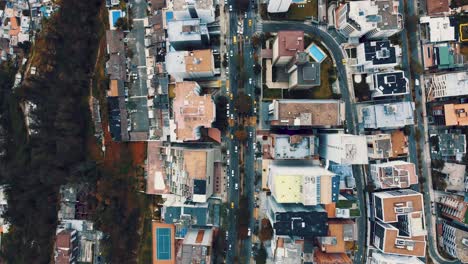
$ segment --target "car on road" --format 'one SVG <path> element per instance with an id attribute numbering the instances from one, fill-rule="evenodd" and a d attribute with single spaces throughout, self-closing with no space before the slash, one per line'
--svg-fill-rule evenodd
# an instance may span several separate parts
<path id="1" fill-rule="evenodd" d="M 249 132 L 249 137 L 252 138 L 253 134 L 253 132 Z M 255 147 L 254 148 L 255 150 Z"/>
<path id="2" fill-rule="evenodd" d="M 235 183 L 235 190 L 238 190 L 238 183 Z"/>
<path id="3" fill-rule="evenodd" d="M 249 27 L 253 26 L 252 25 L 252 19 L 249 19 L 248 22 Z"/>
<path id="4" fill-rule="evenodd" d="M 227 156 L 231 155 L 230 154 L 229 150 L 226 151 Z"/>
<path id="5" fill-rule="evenodd" d="M 252 85 L 252 78 L 249 78 L 249 84 Z"/>
<path id="6" fill-rule="evenodd" d="M 233 36 L 233 42 L 234 44 L 238 41 L 237 40 L 236 36 Z"/>
<path id="7" fill-rule="evenodd" d="M 250 236 L 251 236 L 251 228 L 249 226 L 247 235 Z"/>
<path id="8" fill-rule="evenodd" d="M 232 176 L 233 178 L 235 173 L 234 170 L 234 169 L 232 169 L 232 174 L 231 172 Z"/>
<path id="9" fill-rule="evenodd" d="M 235 208 L 234 207 L 234 202 L 231 202 L 231 209 Z"/>
<path id="10" fill-rule="evenodd" d="M 257 112 L 257 108 L 255 107 L 252 109 L 254 110 L 254 114 L 258 113 Z"/>
<path id="11" fill-rule="evenodd" d="M 233 10 L 233 9 L 232 5 L 229 5 L 229 11 L 232 12 Z"/>
<path id="12" fill-rule="evenodd" d="M 233 51 L 231 49 L 230 53 L 230 57 L 233 57 Z"/>
<path id="13" fill-rule="evenodd" d="M 238 147 L 236 145 L 235 147 L 235 153 L 239 152 L 238 151 Z"/>

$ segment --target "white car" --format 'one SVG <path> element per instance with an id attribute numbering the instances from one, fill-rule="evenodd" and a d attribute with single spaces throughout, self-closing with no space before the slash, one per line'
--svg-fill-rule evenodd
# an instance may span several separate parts
<path id="1" fill-rule="evenodd" d="M 229 11 L 232 12 L 233 10 L 232 5 L 229 6 Z"/>
<path id="2" fill-rule="evenodd" d="M 231 108 L 230 107 L 229 103 L 226 104 L 227 109 Z"/>
<path id="3" fill-rule="evenodd" d="M 258 113 L 257 112 L 257 108 L 255 106 L 254 108 L 254 114 Z"/>
<path id="4" fill-rule="evenodd" d="M 252 78 L 249 78 L 249 84 L 252 85 Z"/>
<path id="5" fill-rule="evenodd" d="M 253 133 L 251 132 L 249 132 L 249 137 L 252 137 L 253 135 Z"/>
<path id="6" fill-rule="evenodd" d="M 230 164 L 230 160 L 228 158 L 227 160 L 227 164 L 229 167 Z"/>
<path id="7" fill-rule="evenodd" d="M 233 57 L 233 51 L 231 49 L 230 53 L 230 57 Z"/>
<path id="8" fill-rule="evenodd" d="M 245 18 L 247 18 L 247 11 L 245 14 Z"/>
<path id="9" fill-rule="evenodd" d="M 251 236 L 251 230 L 252 229 L 248 228 L 248 234 L 246 235 Z"/>
<path id="10" fill-rule="evenodd" d="M 238 183 L 236 183 L 235 186 L 235 190 L 238 190 Z"/>
<path id="11" fill-rule="evenodd" d="M 230 154 L 229 150 L 226 150 L 228 151 L 226 152 L 228 157 Z"/>
<path id="12" fill-rule="evenodd" d="M 238 147 L 236 145 L 235 147 L 235 153 L 239 152 L 238 151 Z"/>

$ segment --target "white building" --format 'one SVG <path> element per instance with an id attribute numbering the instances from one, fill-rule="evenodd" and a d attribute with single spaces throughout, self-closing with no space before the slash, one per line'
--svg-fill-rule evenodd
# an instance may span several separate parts
<path id="1" fill-rule="evenodd" d="M 437 42 L 454 41 L 455 39 L 455 30 L 454 26 L 451 26 L 449 17 L 430 17 L 426 16 L 420 18 L 420 24 L 427 26 L 428 30 L 427 34 L 431 43 Z"/>
<path id="2" fill-rule="evenodd" d="M 369 262 L 367 263 L 374 264 L 424 264 L 424 262 L 417 258 L 418 257 L 410 256 L 391 255 L 389 254 L 379 253 L 375 251 L 373 251 L 371 256 L 369 258 Z"/>
<path id="3" fill-rule="evenodd" d="M 369 38 L 373 39 L 389 37 L 401 31 L 403 24 L 403 18 L 398 12 L 400 2 L 391 0 L 366 0 L 362 1 L 351 1 L 340 5 L 334 10 L 335 26 L 340 33 L 346 37 L 356 39 L 365 35 Z"/>
<path id="4" fill-rule="evenodd" d="M 205 23 L 211 23 L 215 21 L 215 10 L 213 0 L 172 0 L 174 18 L 177 20 L 182 20 L 198 18 Z"/>
<path id="5" fill-rule="evenodd" d="M 267 9 L 269 13 L 280 13 L 287 12 L 292 2 L 292 0 L 269 0 L 268 7 L 268 9 Z"/>
<path id="6" fill-rule="evenodd" d="M 320 156 L 324 158 L 332 161 L 339 164 L 368 164 L 368 158 L 366 137 L 364 136 L 345 134 L 319 134 L 319 152 Z"/>
<path id="7" fill-rule="evenodd" d="M 440 98 L 456 96 L 468 95 L 468 72 L 464 71 L 462 72 L 458 72 L 434 75 L 425 76 L 425 82 L 426 90 L 429 96 L 433 98 Z"/>
<path id="8" fill-rule="evenodd" d="M 361 106 L 358 113 L 360 121 L 364 126 L 364 128 L 374 129 L 381 128 L 400 128 L 406 125 L 414 125 L 413 111 L 414 112 L 414 102 L 403 101 L 405 102 L 389 103 L 385 103 L 377 104 L 373 105 Z"/>
<path id="9" fill-rule="evenodd" d="M 207 25 L 206 23 L 202 23 L 200 19 L 189 19 L 187 20 L 172 20 L 167 23 L 167 33 L 170 45 L 177 50 L 182 50 L 202 48 L 204 44 L 209 44 L 209 35 Z"/>

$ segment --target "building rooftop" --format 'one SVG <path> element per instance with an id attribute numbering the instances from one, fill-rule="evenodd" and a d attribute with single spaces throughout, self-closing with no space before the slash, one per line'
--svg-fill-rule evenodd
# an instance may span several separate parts
<path id="1" fill-rule="evenodd" d="M 365 136 L 346 134 L 342 134 L 337 133 L 333 134 L 319 134 L 319 153 L 322 158 L 327 159 L 340 164 L 368 164 L 367 145 Z"/>
<path id="2" fill-rule="evenodd" d="M 276 162 L 270 165 L 269 184 L 272 194 L 278 203 L 301 203 L 305 205 L 313 205 L 330 203 L 338 199 L 340 177 L 329 171 L 321 167 L 310 165 L 301 161 L 297 162 L 288 161 L 286 162 Z"/>
<path id="3" fill-rule="evenodd" d="M 466 165 L 462 164 L 448 162 L 444 162 L 444 166 L 442 170 L 439 172 L 441 172 L 446 175 L 445 180 L 447 184 L 446 190 L 449 191 L 455 191 L 468 193 L 466 190 L 468 187 L 468 183 L 465 187 L 465 177 L 468 181 L 468 174 L 464 173 L 466 172 Z"/>
<path id="4" fill-rule="evenodd" d="M 446 13 L 450 11 L 449 2 L 449 0 L 427 0 L 426 3 L 427 12 L 429 16 L 431 16 Z"/>
<path id="5" fill-rule="evenodd" d="M 304 51 L 304 32 L 302 31 L 279 31 L 277 35 L 278 47 L 278 56 L 289 56 L 287 57 L 294 56 L 297 52 L 301 52 Z"/>
<path id="6" fill-rule="evenodd" d="M 327 214 L 323 208 L 319 206 L 305 206 L 294 204 L 278 204 L 272 196 L 268 196 L 267 199 L 268 215 L 277 236 L 285 236 L 309 238 L 313 238 L 326 235 L 328 230 L 328 219 Z"/>
<path id="7" fill-rule="evenodd" d="M 172 1 L 173 5 L 173 9 L 174 11 L 187 10 L 188 8 L 188 6 L 193 6 L 197 9 L 208 9 L 213 7 L 213 0 L 174 0 Z"/>
<path id="8" fill-rule="evenodd" d="M 468 104 L 445 104 L 444 107 L 445 118 L 445 122 L 446 126 L 468 126 Z"/>
<path id="9" fill-rule="evenodd" d="M 213 55 L 212 50 L 208 49 L 203 50 L 183 51 L 171 51 L 166 54 L 166 66 L 168 74 L 175 73 L 200 73 L 209 72 L 213 71 L 214 63 Z"/>
<path id="10" fill-rule="evenodd" d="M 375 210 L 375 217 L 381 221 L 385 223 L 394 223 L 399 221 L 398 216 L 405 214 L 413 214 L 415 213 L 419 215 L 423 212 L 423 205 L 422 194 L 417 192 L 410 189 L 402 189 L 398 190 L 389 191 L 381 192 L 375 192 L 372 194 L 374 202 Z"/>
<path id="11" fill-rule="evenodd" d="M 321 264 L 338 264 L 336 263 L 343 264 L 349 264 L 353 263 L 352 259 L 345 253 L 329 253 L 321 252 L 320 250 L 316 249 L 314 253 L 314 262 L 312 263 Z"/>
<path id="12" fill-rule="evenodd" d="M 434 131 L 430 133 L 430 138 L 436 137 L 438 139 L 435 145 L 431 139 L 431 154 L 436 157 L 446 158 L 451 158 L 455 157 L 456 160 L 462 160 L 466 153 L 466 136 L 459 131 L 448 132 L 444 131 Z"/>
<path id="13" fill-rule="evenodd" d="M 392 150 L 392 146 L 391 135 L 389 134 L 376 134 L 372 135 L 366 135 L 368 153 L 368 157 L 372 159 L 381 159 L 388 158 L 393 156 Z"/>
<path id="14" fill-rule="evenodd" d="M 431 75 L 425 76 L 426 90 L 428 91 L 429 99 L 456 96 L 464 95 L 468 95 L 468 72 L 463 71 L 461 72 L 455 72 L 435 75 Z"/>
<path id="15" fill-rule="evenodd" d="M 378 41 L 370 41 L 362 43 L 357 46 L 357 54 L 358 64 L 362 64 L 369 63 L 374 67 L 379 67 L 396 65 L 397 61 L 397 57 L 401 56 L 401 49 L 397 46 L 391 45 L 389 40 L 382 40 Z"/>
<path id="16" fill-rule="evenodd" d="M 408 141 L 407 137 L 402 130 L 395 130 L 391 132 L 391 137 L 392 147 L 393 157 L 404 156 L 408 155 Z"/>
<path id="17" fill-rule="evenodd" d="M 410 256 L 425 257 L 426 249 L 426 243 L 424 235 L 418 236 L 412 236 L 408 237 L 400 234 L 401 230 L 400 230 L 392 225 L 379 222 L 374 222 L 374 232 L 373 243 L 376 248 L 380 249 L 384 253 L 400 255 Z"/>
<path id="18" fill-rule="evenodd" d="M 457 259 L 462 263 L 468 263 L 468 245 L 467 240 L 468 236 L 468 232 L 465 228 L 463 231 L 460 227 L 446 221 L 442 222 L 442 234 L 440 239 L 444 245 L 445 251 L 453 257 Z"/>
<path id="19" fill-rule="evenodd" d="M 166 200 L 162 212 L 161 212 L 164 222 L 170 224 L 177 223 L 186 222 L 185 226 L 189 226 L 193 225 L 200 226 L 204 226 L 209 224 L 209 207 L 208 203 L 196 203 L 188 201 L 182 202 L 171 198 Z M 188 229 L 183 232 L 183 237 Z"/>
<path id="20" fill-rule="evenodd" d="M 401 264 L 405 263 L 410 264 L 423 264 L 426 262 L 421 261 L 421 260 L 414 256 L 404 256 L 387 254 L 381 253 L 374 249 L 373 251 L 371 248 L 371 256 L 369 257 L 370 261 L 370 263 L 375 264 Z"/>
<path id="21" fill-rule="evenodd" d="M 200 137 L 199 127 L 204 127 L 209 128 L 214 121 L 216 112 L 214 102 L 210 95 L 200 95 L 201 89 L 199 85 L 195 82 L 189 82 L 177 82 L 175 86 L 175 96 L 173 103 L 174 121 L 176 125 L 176 134 L 177 140 L 183 141 L 198 140 Z"/>
<path id="22" fill-rule="evenodd" d="M 397 128 L 402 127 L 406 125 L 410 125 L 414 124 L 413 114 L 414 110 L 414 103 L 406 101 L 405 102 L 389 103 L 384 103 L 364 106 L 360 109 L 361 111 L 364 128 Z"/>
<path id="23" fill-rule="evenodd" d="M 180 256 L 178 256 L 178 263 L 211 263 L 211 256 L 215 254 L 210 250 L 213 242 L 213 230 L 209 228 L 190 228 L 186 234 L 182 244 L 181 249 Z"/>
<path id="24" fill-rule="evenodd" d="M 396 71 L 392 72 L 386 72 L 378 73 L 374 74 L 372 79 L 373 81 L 373 91 L 372 96 L 375 97 L 390 96 L 407 94 L 409 91 L 409 84 L 408 80 L 405 76 L 403 71 Z"/>
<path id="25" fill-rule="evenodd" d="M 434 42 L 455 41 L 455 28 L 451 25 L 449 17 L 430 17 L 426 16 L 420 18 L 420 24 L 427 24 L 429 31 L 429 38 L 430 42 Z"/>
<path id="26" fill-rule="evenodd" d="M 124 96 L 124 84 L 122 80 L 110 80 L 109 89 L 107 92 L 107 96 L 112 97 Z"/>
<path id="27" fill-rule="evenodd" d="M 327 253 L 346 253 L 346 242 L 348 241 L 352 242 L 354 239 L 354 222 L 351 220 L 345 220 L 329 219 L 328 224 L 328 232 L 327 236 L 320 238 L 319 242 L 323 251 Z"/>
<path id="28" fill-rule="evenodd" d="M 170 42 L 187 41 L 201 41 L 201 34 L 208 34 L 208 30 L 206 24 L 207 23 L 201 23 L 201 19 L 190 19 L 188 20 L 172 20 L 167 23 L 167 32 L 168 38 Z"/>
<path id="29" fill-rule="evenodd" d="M 125 50 L 124 43 L 123 38 L 124 40 L 124 33 L 120 30 L 106 30 L 106 32 L 107 52 L 110 54 L 117 53 L 121 52 L 122 54 Z"/>
<path id="30" fill-rule="evenodd" d="M 341 100 L 306 100 L 284 99 L 282 100 L 274 100 L 272 104 L 269 105 L 270 117 L 271 125 L 282 126 L 307 126 L 330 127 L 342 126 L 344 117 L 344 106 Z"/>
<path id="31" fill-rule="evenodd" d="M 373 164 L 370 166 L 371 174 L 376 184 L 377 188 L 383 189 L 396 188 L 408 188 L 412 185 L 418 183 L 418 178 L 416 174 L 415 165 L 412 163 L 398 160 L 377 164 Z"/>
<path id="32" fill-rule="evenodd" d="M 170 192 L 169 187 L 169 181 L 167 178 L 166 172 L 164 168 L 164 159 L 161 157 L 163 156 L 165 147 L 163 146 L 162 141 L 148 141 L 147 150 L 147 162 L 146 166 L 147 176 L 146 193 L 151 194 L 165 194 Z"/>
<path id="33" fill-rule="evenodd" d="M 275 159 L 302 159 L 311 158 L 315 153 L 315 149 L 314 145 L 315 141 L 315 136 L 289 135 L 274 135 L 271 137 L 272 153 L 272 157 Z"/>
<path id="34" fill-rule="evenodd" d="M 444 216 L 451 219 L 458 221 L 458 222 L 468 224 L 468 218 L 467 214 L 468 210 L 468 202 L 464 202 L 464 197 L 456 195 L 447 195 L 439 198 L 439 205 L 440 213 Z"/>
<path id="35" fill-rule="evenodd" d="M 289 83 L 290 81 L 290 86 L 291 88 L 291 83 L 296 83 L 300 87 L 299 88 L 307 86 L 307 88 L 320 85 L 320 63 L 315 62 L 311 63 L 312 62 L 305 62 L 307 63 L 297 65 L 297 69 L 290 74 Z"/>

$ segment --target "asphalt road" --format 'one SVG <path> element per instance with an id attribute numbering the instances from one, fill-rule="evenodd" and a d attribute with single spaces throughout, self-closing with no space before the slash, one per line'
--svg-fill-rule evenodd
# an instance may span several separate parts
<path id="1" fill-rule="evenodd" d="M 357 120 L 356 108 L 351 100 L 350 91 L 348 85 L 346 67 L 342 63 L 345 56 L 344 52 L 335 39 L 327 32 L 312 24 L 307 24 L 296 22 L 262 21 L 262 28 L 264 32 L 275 32 L 283 30 L 303 30 L 306 34 L 318 36 L 326 47 L 328 48 L 333 58 L 336 65 L 338 79 L 340 80 L 339 85 L 342 97 L 345 103 L 346 119 L 346 126 L 350 134 L 358 134 L 359 130 Z M 362 166 L 353 166 L 353 171 L 356 182 L 357 193 L 356 192 L 360 207 L 361 216 L 356 219 L 359 231 L 357 243 L 358 249 L 355 253 L 354 263 L 363 263 L 365 258 L 365 253 L 364 249 L 366 248 L 367 216 L 364 188 L 365 183 L 363 170 Z"/>
<path id="2" fill-rule="evenodd" d="M 418 104 L 415 110 L 415 125 L 410 136 L 410 160 L 416 164 L 418 173 L 421 170 L 425 180 L 422 192 L 423 192 L 426 229 L 428 233 L 427 237 L 429 253 L 430 257 L 437 263 L 460 263 L 460 260 L 449 260 L 444 258 L 439 254 L 437 246 L 436 219 L 431 213 L 431 202 L 433 194 L 433 189 L 430 168 L 430 155 L 427 137 L 428 137 L 425 93 L 421 75 L 415 72 L 409 71 L 409 58 L 417 64 L 422 65 L 422 56 L 420 48 L 420 31 L 418 25 L 417 30 L 417 34 L 410 34 L 409 40 L 406 36 L 406 29 L 401 32 L 402 36 L 403 52 L 407 54 L 403 57 L 407 75 L 414 80 L 418 80 L 419 85 L 415 85 L 414 96 L 415 100 Z M 408 1 L 408 14 L 418 16 L 417 6 L 419 1 Z M 416 156 L 422 153 L 421 164 L 418 160 Z M 417 141 L 415 135 L 418 130 L 420 135 Z M 403 1 L 400 12 L 403 12 L 404 3 Z M 416 147 L 416 142 L 420 146 L 420 151 Z M 410 46 L 412 53 L 408 54 Z M 406 98 L 412 100 L 411 95 Z"/>

